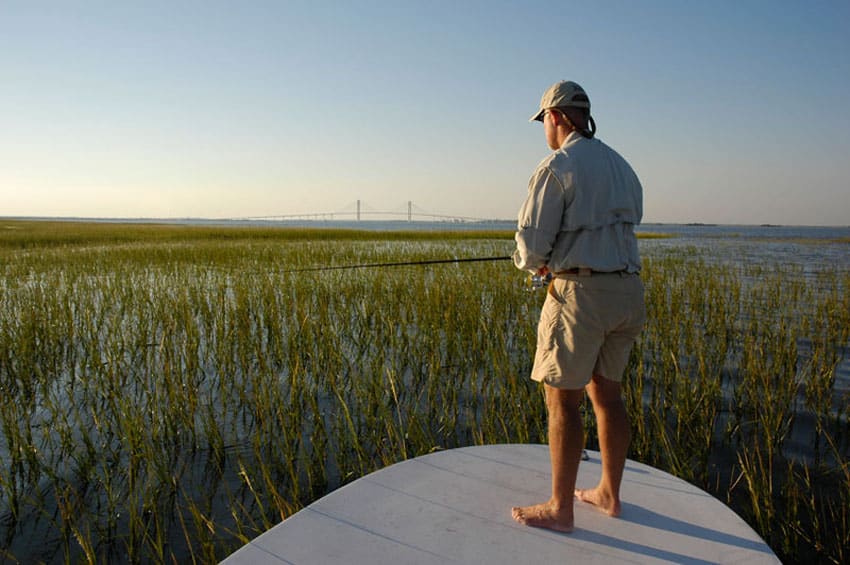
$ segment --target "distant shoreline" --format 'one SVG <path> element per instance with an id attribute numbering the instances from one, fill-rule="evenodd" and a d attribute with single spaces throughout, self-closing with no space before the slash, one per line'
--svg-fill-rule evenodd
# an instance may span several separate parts
<path id="1" fill-rule="evenodd" d="M 491 229 L 495 226 L 516 226 L 516 219 L 492 219 L 452 221 L 448 220 L 379 220 L 303 219 L 264 219 L 177 217 L 166 218 L 144 217 L 91 217 L 69 216 L 0 216 L 0 221 L 32 221 L 82 223 L 196 225 L 217 226 L 243 226 L 326 227 L 350 227 L 364 229 L 376 228 L 381 230 L 384 225 L 401 226 L 420 226 L 429 229 L 440 227 L 455 229 L 485 228 Z M 750 229 L 762 228 L 767 229 L 783 228 L 800 229 L 810 228 L 817 229 L 850 229 L 850 225 L 804 224 L 775 224 L 771 223 L 735 224 L 693 222 L 642 222 L 639 229 L 651 226 L 662 226 L 692 228 L 731 228 L 740 227 Z"/>

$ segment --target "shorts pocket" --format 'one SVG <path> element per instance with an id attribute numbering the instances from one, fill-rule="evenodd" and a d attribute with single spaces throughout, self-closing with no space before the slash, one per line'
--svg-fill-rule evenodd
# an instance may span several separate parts
<path id="1" fill-rule="evenodd" d="M 558 332 L 561 331 L 562 323 L 562 315 L 561 317 L 562 304 L 553 292 L 547 296 L 542 309 L 538 326 L 537 339 L 537 349 L 541 350 L 550 351 L 554 348 Z"/>
<path id="2" fill-rule="evenodd" d="M 547 303 L 550 297 L 562 305 L 565 303 L 569 296 L 575 293 L 575 286 L 581 284 L 574 280 L 557 277 L 550 282 L 547 291 Z"/>

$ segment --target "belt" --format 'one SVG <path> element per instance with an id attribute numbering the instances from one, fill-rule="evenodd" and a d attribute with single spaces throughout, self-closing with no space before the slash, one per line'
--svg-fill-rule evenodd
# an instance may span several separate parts
<path id="1" fill-rule="evenodd" d="M 618 274 L 619 275 L 625 275 L 629 273 L 625 269 L 614 271 L 598 271 L 585 267 L 580 268 L 574 268 L 556 272 L 554 274 L 555 276 L 568 275 L 575 275 L 585 277 L 589 276 L 608 275 Z"/>

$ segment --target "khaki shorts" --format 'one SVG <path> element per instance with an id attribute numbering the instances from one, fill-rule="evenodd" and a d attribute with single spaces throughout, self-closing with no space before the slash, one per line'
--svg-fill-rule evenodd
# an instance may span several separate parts
<path id="1" fill-rule="evenodd" d="M 612 273 L 587 276 L 559 275 L 550 284 L 539 322 L 537 346 L 531 378 L 557 388 L 574 390 L 584 388 L 595 374 L 617 382 L 621 382 L 631 349 L 645 322 L 644 286 L 638 275 Z"/>

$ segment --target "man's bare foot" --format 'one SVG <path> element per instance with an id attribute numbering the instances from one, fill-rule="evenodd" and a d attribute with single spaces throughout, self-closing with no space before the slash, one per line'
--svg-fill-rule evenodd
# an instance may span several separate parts
<path id="1" fill-rule="evenodd" d="M 575 489 L 575 498 L 581 501 L 594 505 L 601 511 L 612 517 L 616 517 L 620 515 L 621 511 L 621 506 L 620 501 L 597 486 L 595 489 Z"/>
<path id="2" fill-rule="evenodd" d="M 572 532 L 574 519 L 572 505 L 571 503 L 568 508 L 558 507 L 551 500 L 546 503 L 524 507 L 516 507 L 512 508 L 512 516 L 514 520 L 524 525 L 535 527 L 544 528 L 567 533 Z"/>

